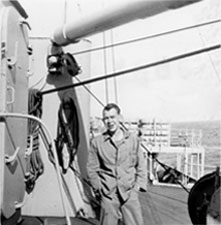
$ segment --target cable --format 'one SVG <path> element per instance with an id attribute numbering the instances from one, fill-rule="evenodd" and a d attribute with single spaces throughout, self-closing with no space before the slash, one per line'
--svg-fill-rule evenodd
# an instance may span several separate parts
<path id="1" fill-rule="evenodd" d="M 68 209 L 65 203 L 65 198 L 64 194 L 62 190 L 62 179 L 60 171 L 59 162 L 58 164 L 58 159 L 55 148 L 52 148 L 54 152 L 53 151 L 55 162 L 55 167 L 58 181 L 59 185 L 60 194 L 61 194 L 62 203 L 66 219 L 67 223 L 67 225 L 71 225 L 70 217 L 69 216 Z M 27 115 L 19 113 L 0 113 L 0 118 L 3 117 L 3 118 L 12 117 L 24 119 L 31 119 L 36 121 L 43 127 L 47 134 L 48 138 L 51 142 L 51 146 L 53 142 L 52 136 L 50 132 L 47 128 L 47 127 L 43 121 L 36 117 L 35 116 Z"/>
<path id="2" fill-rule="evenodd" d="M 63 23 L 65 26 L 67 19 L 67 0 L 64 0 L 64 14 Z"/>
<path id="3" fill-rule="evenodd" d="M 217 77 L 220 83 L 221 81 L 221 79 L 219 75 L 215 65 L 210 54 L 209 53 L 207 54 L 210 62 L 212 66 Z M 197 28 L 199 36 L 202 41 L 202 42 L 205 47 L 205 41 L 199 29 Z"/>
<path id="4" fill-rule="evenodd" d="M 114 77 L 123 75 L 145 69 L 153 67 L 159 65 L 167 63 L 181 59 L 196 55 L 204 53 L 210 51 L 216 50 L 220 48 L 221 48 L 221 44 L 216 44 L 218 45 L 215 45 L 190 52 L 179 55 L 166 59 L 143 65 L 129 69 L 110 74 L 108 74 L 105 76 L 101 76 L 90 79 L 83 81 L 82 82 L 77 84 L 73 84 L 57 88 L 51 89 L 44 91 L 40 92 L 41 95 L 43 95 L 59 91 L 64 90 L 71 88 L 73 88 L 84 85 L 96 82 Z"/>
<path id="5" fill-rule="evenodd" d="M 158 163 L 158 164 L 164 168 L 164 170 L 171 169 L 172 171 L 172 172 L 169 173 L 174 177 L 176 183 L 179 184 L 187 193 L 191 192 L 178 180 L 177 174 L 174 172 L 173 171 L 180 172 L 179 171 L 163 163 L 159 160 L 156 158 L 153 159 Z M 147 152 L 151 154 L 151 153 L 148 149 L 144 144 L 141 144 L 141 145 L 145 150 Z M 189 178 L 189 176 L 185 174 L 182 174 L 185 176 Z"/>
<path id="6" fill-rule="evenodd" d="M 221 19 L 217 19 L 219 20 L 215 20 L 198 24 L 190 26 L 177 29 L 164 32 L 151 35 L 146 36 L 139 38 L 126 41 L 120 42 L 115 44 L 107 45 L 103 47 L 99 47 L 85 50 L 73 53 L 73 55 L 77 55 L 96 51 L 101 50 L 105 48 L 111 48 L 115 47 L 132 43 L 142 41 L 153 38 L 158 37 L 165 35 L 171 34 L 173 33 L 182 31 L 195 28 L 198 27 L 204 26 L 216 23 L 221 22 Z"/>
<path id="7" fill-rule="evenodd" d="M 95 99 L 103 108 L 105 106 L 101 100 L 85 85 L 82 85 L 88 92 L 94 99 L 95 97 Z M 81 83 L 81 80 L 77 77 L 75 76 L 74 78 L 80 83 Z"/>
<path id="8" fill-rule="evenodd" d="M 106 43 L 105 32 L 103 32 L 103 47 L 104 45 L 103 49 L 104 65 L 104 73 L 106 76 L 107 72 L 107 56 L 106 47 L 105 49 Z M 109 96 L 108 85 L 108 81 L 109 80 L 105 79 L 105 85 L 106 101 L 106 105 L 109 101 Z"/>
<path id="9" fill-rule="evenodd" d="M 114 43 L 113 45 L 114 41 L 113 36 L 113 32 L 112 28 L 110 32 L 111 37 L 111 41 L 112 49 L 111 47 L 112 52 L 111 50 L 112 54 L 112 58 L 113 72 L 116 72 L 115 58 Z M 115 101 L 117 105 L 118 103 L 118 98 L 117 83 L 117 79 L 118 78 L 114 77 L 114 85 Z"/>
<path id="10" fill-rule="evenodd" d="M 30 87 L 29 88 L 29 89 L 33 89 L 34 88 L 39 84 L 45 79 L 45 76 L 42 76 L 37 82 Z M 47 82 L 44 82 L 41 88 L 38 89 L 43 89 L 45 87 L 46 83 Z"/>

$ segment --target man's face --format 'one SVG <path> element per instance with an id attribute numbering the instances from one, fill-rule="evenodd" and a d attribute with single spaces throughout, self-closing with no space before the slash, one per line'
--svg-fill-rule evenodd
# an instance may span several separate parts
<path id="1" fill-rule="evenodd" d="M 113 133 L 119 128 L 120 120 L 120 116 L 117 112 L 115 108 L 113 108 L 109 110 L 104 110 L 103 115 L 103 121 L 106 127 L 109 132 Z"/>

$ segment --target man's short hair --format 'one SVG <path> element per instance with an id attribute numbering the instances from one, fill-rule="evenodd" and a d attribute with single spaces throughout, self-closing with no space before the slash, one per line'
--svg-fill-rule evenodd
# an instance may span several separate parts
<path id="1" fill-rule="evenodd" d="M 108 111 L 114 108 L 117 112 L 119 114 L 120 114 L 120 110 L 121 111 L 118 105 L 114 103 L 109 103 L 104 107 L 103 112 L 106 111 Z"/>

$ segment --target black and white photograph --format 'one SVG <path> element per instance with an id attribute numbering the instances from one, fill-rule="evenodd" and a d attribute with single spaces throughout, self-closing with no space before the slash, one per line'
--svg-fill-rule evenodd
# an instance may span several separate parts
<path id="1" fill-rule="evenodd" d="M 217 225 L 221 224 L 221 97 L 221 0 L 0 0 L 0 40 L 1 44 L 0 69 L 0 188 L 1 213 L 1 225 Z"/>

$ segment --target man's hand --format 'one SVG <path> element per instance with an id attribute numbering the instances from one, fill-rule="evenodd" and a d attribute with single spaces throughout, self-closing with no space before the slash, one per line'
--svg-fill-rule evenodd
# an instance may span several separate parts
<path id="1" fill-rule="evenodd" d="M 141 187 L 140 186 L 136 184 L 134 188 L 135 190 L 139 192 L 139 191 L 142 192 L 146 192 L 146 190 Z"/>
<path id="2" fill-rule="evenodd" d="M 99 189 L 93 189 L 94 194 L 96 199 L 99 201 L 101 200 L 101 194 Z"/>

